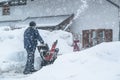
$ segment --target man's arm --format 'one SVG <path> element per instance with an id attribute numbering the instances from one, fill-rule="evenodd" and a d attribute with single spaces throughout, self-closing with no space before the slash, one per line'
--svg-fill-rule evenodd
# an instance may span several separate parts
<path id="1" fill-rule="evenodd" d="M 36 36 L 39 41 L 43 44 L 44 44 L 44 41 L 40 35 L 37 29 L 36 32 Z"/>

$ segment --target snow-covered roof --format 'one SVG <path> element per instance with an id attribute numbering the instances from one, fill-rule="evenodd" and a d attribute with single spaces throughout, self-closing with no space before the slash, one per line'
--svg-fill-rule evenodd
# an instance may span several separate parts
<path id="1" fill-rule="evenodd" d="M 56 16 L 49 16 L 35 17 L 29 17 L 23 20 L 14 20 L 4 21 L 0 21 L 0 26 L 4 26 L 2 25 L 7 26 L 24 26 L 24 25 L 28 26 L 31 21 L 35 21 L 37 26 L 40 27 L 49 27 L 47 26 L 51 27 L 59 25 L 61 23 L 67 19 L 71 17 L 71 15 L 58 15 Z M 70 21 L 70 20 L 69 19 L 69 21 Z M 67 22 L 67 24 L 68 24 L 68 23 Z"/>
<path id="2" fill-rule="evenodd" d="M 25 21 L 24 19 L 23 23 L 29 23 L 31 21 L 35 21 L 38 27 L 39 26 L 43 26 L 41 27 L 50 26 L 55 26 L 59 24 L 65 20 L 66 19 L 70 17 L 70 15 L 60 15 L 58 16 L 52 16 L 38 17 L 28 17 Z"/>

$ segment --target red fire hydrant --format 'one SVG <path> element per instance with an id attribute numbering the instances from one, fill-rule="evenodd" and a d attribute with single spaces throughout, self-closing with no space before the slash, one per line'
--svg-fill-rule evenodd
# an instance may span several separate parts
<path id="1" fill-rule="evenodd" d="M 81 41 L 77 40 L 73 40 L 73 48 L 74 46 L 73 51 L 75 52 L 76 51 L 80 51 L 79 45 L 77 44 Z"/>

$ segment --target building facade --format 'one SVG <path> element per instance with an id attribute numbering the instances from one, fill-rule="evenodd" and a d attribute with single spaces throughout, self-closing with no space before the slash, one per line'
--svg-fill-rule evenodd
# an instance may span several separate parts
<path id="1" fill-rule="evenodd" d="M 74 14 L 75 15 L 71 23 L 71 25 L 69 25 L 69 27 L 72 33 L 78 34 L 81 36 L 80 40 L 83 47 L 87 47 L 86 46 L 86 44 L 90 44 L 88 46 L 93 45 L 97 43 L 100 43 L 99 39 L 104 39 L 103 41 L 117 41 L 119 37 L 119 22 L 118 13 L 118 9 L 109 3 L 105 0 L 8 0 L 6 4 L 6 2 L 0 2 L 0 26 L 15 26 L 28 25 L 27 21 L 26 24 L 24 21 L 30 17 L 34 17 L 49 16 L 66 15 L 70 14 Z M 93 42 L 96 38 L 97 42 Z M 110 36 L 109 40 L 107 39 L 105 39 Z M 39 25 L 39 22 L 38 23 Z"/>

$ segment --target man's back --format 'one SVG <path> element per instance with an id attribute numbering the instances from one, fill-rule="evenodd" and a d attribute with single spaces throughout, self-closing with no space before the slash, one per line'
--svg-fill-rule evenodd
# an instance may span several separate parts
<path id="1" fill-rule="evenodd" d="M 29 48 L 36 47 L 37 43 L 37 35 L 35 35 L 39 33 L 38 32 L 36 29 L 30 27 L 26 29 L 24 33 L 24 48 Z"/>

